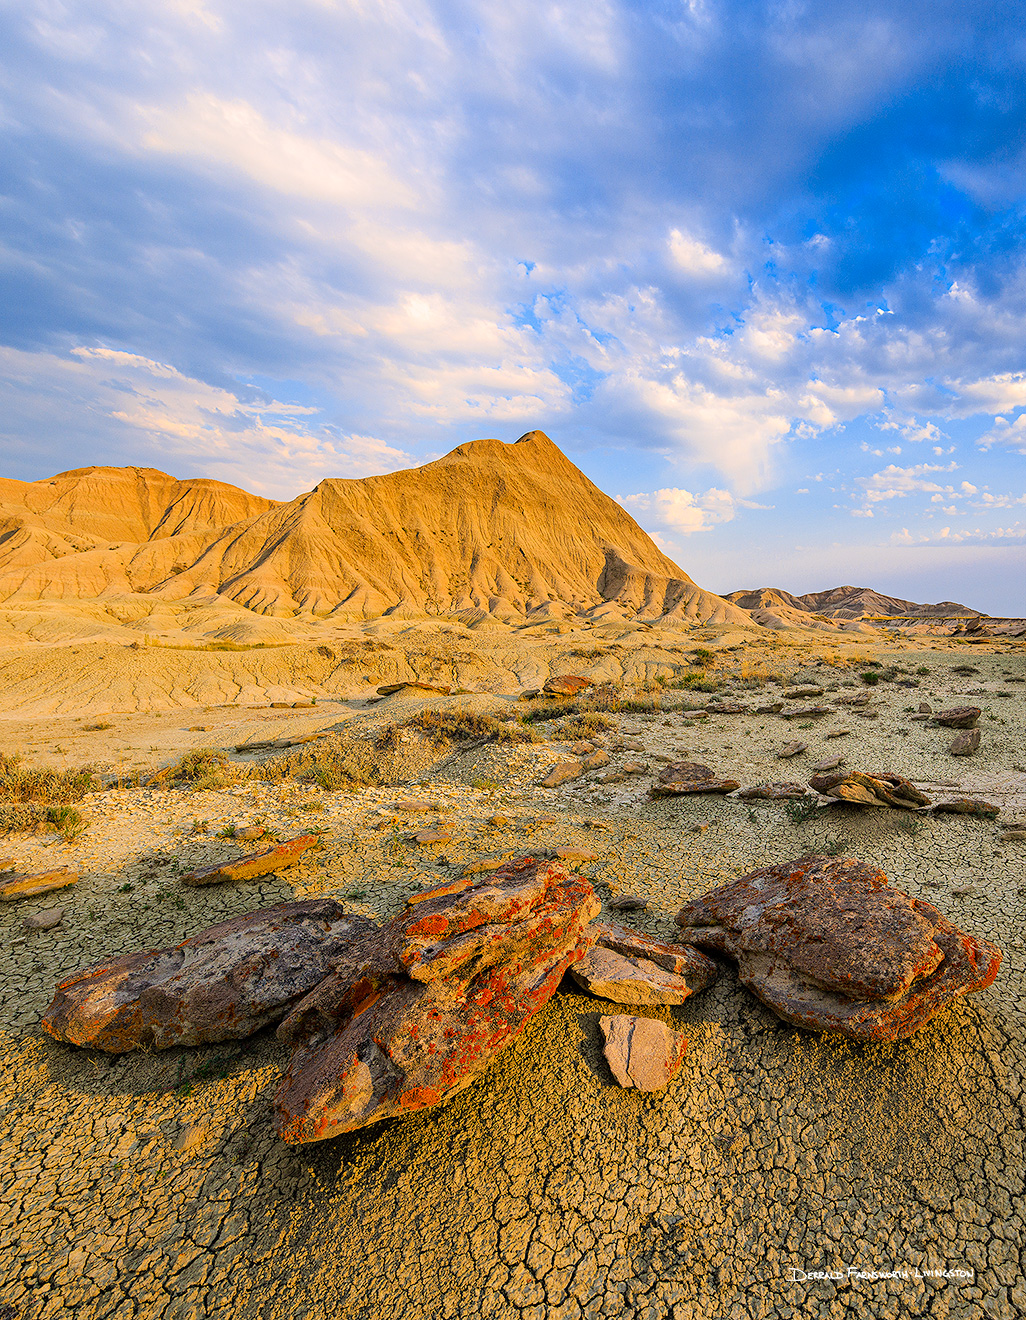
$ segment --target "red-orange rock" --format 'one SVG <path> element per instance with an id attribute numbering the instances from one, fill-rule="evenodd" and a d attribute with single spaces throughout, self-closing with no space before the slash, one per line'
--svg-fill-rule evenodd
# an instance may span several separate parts
<path id="1" fill-rule="evenodd" d="M 445 885 L 396 917 L 383 931 L 337 964 L 335 972 L 280 1025 L 279 1036 L 297 1047 L 275 1099 L 278 1131 L 286 1142 L 301 1143 L 329 1138 L 393 1116 L 436 1105 L 473 1082 L 551 996 L 567 968 L 587 951 L 593 938 L 585 929 L 601 907 L 590 884 L 558 863 L 522 858 L 455 894 Z"/>
<path id="2" fill-rule="evenodd" d="M 63 1042 L 118 1053 L 136 1049 L 202 1044 L 245 1037 L 281 1017 L 328 974 L 331 966 L 355 940 L 379 929 L 368 919 L 346 912 L 341 904 L 329 898 L 287 903 L 245 914 L 208 928 L 173 948 L 123 955 L 62 980 L 41 1022 L 47 1032 Z"/>
<path id="3" fill-rule="evenodd" d="M 690 940 L 700 946 L 725 952 L 738 960 L 739 979 L 784 1020 L 803 1027 L 836 1032 L 861 1040 L 892 1040 L 913 1034 L 956 997 L 991 985 L 1002 959 L 998 947 L 960 931 L 931 905 L 890 887 L 883 872 L 850 859 L 808 854 L 795 861 L 761 869 L 710 892 L 685 906 L 676 918 Z"/>
<path id="4" fill-rule="evenodd" d="M 593 680 L 577 675 L 559 675 L 551 677 L 545 681 L 542 691 L 546 696 L 561 696 L 572 697 L 595 685 Z"/>

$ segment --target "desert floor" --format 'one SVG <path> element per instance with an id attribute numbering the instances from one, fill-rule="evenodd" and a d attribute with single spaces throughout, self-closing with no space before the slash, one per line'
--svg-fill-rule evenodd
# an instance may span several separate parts
<path id="1" fill-rule="evenodd" d="M 423 629 L 353 634 L 340 671 L 338 640 L 258 652 L 131 651 L 109 642 L 0 651 L 2 748 L 41 766 L 97 765 L 123 782 L 79 803 L 87 827 L 70 843 L 51 833 L 6 835 L 0 850 L 22 872 L 71 865 L 82 877 L 73 889 L 0 907 L 3 957 L 0 1192 L 0 1318 L 423 1320 L 714 1317 L 1016 1317 L 1026 1313 L 1023 1083 L 1026 841 L 999 842 L 1000 825 L 1026 817 L 1026 670 L 1022 644 L 716 633 L 543 628 L 530 639 Z M 289 1148 L 274 1136 L 269 1104 L 285 1058 L 270 1029 L 239 1044 L 114 1057 L 57 1044 L 37 1026 L 58 979 L 117 952 L 169 945 L 222 918 L 297 896 L 340 895 L 362 913 L 387 917 L 412 893 L 480 857 L 511 856 L 569 844 L 594 850 L 599 859 L 581 864 L 604 898 L 636 892 L 651 906 L 619 920 L 672 939 L 681 902 L 754 867 L 827 846 L 881 866 L 894 883 L 1005 950 L 996 984 L 954 1005 L 908 1041 L 867 1047 L 785 1026 L 727 974 L 680 1009 L 642 1010 L 683 1027 L 690 1040 L 684 1066 L 665 1092 L 647 1096 L 617 1088 L 601 1056 L 597 1019 L 610 1005 L 566 985 L 475 1085 L 441 1108 L 319 1145 Z M 537 782 L 568 747 L 557 725 L 538 725 L 548 740 L 523 746 L 407 747 L 404 788 L 384 784 L 344 793 L 289 779 L 194 789 L 133 786 L 190 749 L 225 747 L 240 766 L 254 763 L 236 745 L 330 730 L 368 737 L 426 707 L 500 713 L 551 671 L 650 684 L 664 708 L 612 715 L 609 770 L 640 760 L 649 771 L 603 784 L 592 774 L 551 791 Z M 796 824 L 781 804 L 706 797 L 652 800 L 648 788 L 664 760 L 692 758 L 741 780 L 808 779 L 815 761 L 839 751 L 851 768 L 898 771 L 933 795 L 977 794 L 1001 807 L 1000 821 L 831 806 Z M 710 647 L 720 697 L 760 705 L 798 682 L 824 687 L 826 701 L 869 690 L 872 718 L 844 705 L 802 730 L 772 715 L 687 716 L 678 707 L 698 694 L 657 686 L 686 666 L 696 644 Z M 325 830 L 321 850 L 266 881 L 190 889 L 177 878 L 187 869 L 246 851 L 221 831 L 258 822 L 283 839 L 313 826 Z M 969 758 L 948 755 L 951 732 L 909 718 L 919 705 L 981 705 L 982 748 Z M 477 695 L 370 697 L 374 683 L 413 675 L 477 689 Z M 438 809 L 413 818 L 390 808 L 413 784 Z M 59 904 L 65 919 L 52 931 L 24 931 L 25 917 Z M 417 846 L 413 829 L 450 821 L 452 842 Z M 897 667 L 892 679 L 866 689 L 859 676 L 872 658 Z M 800 736 L 810 748 L 792 761 L 776 760 L 776 749 Z"/>

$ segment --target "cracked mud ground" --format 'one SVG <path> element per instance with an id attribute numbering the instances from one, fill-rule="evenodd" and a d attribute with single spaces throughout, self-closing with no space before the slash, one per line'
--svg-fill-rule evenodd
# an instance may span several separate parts
<path id="1" fill-rule="evenodd" d="M 24 862 L 79 861 L 81 885 L 31 906 L 65 905 L 65 926 L 15 943 L 27 906 L 5 912 L 0 1293 L 9 1320 L 222 1317 L 322 1320 L 547 1320 L 686 1317 L 1016 1317 L 1026 1313 L 1023 1261 L 1023 843 L 998 847 L 993 824 L 965 818 L 926 819 L 914 834 L 894 812 L 832 814 L 796 827 L 779 806 L 706 799 L 653 803 L 632 783 L 611 803 L 587 787 L 558 794 L 535 789 L 537 763 L 495 790 L 442 767 L 429 789 L 456 828 L 446 856 L 401 842 L 402 829 L 376 829 L 392 790 L 347 795 L 262 785 L 205 793 L 123 791 L 98 798 L 92 828 L 74 846 L 4 841 Z M 728 975 L 679 1010 L 643 1010 L 685 1029 L 690 1041 L 683 1069 L 665 1092 L 649 1096 L 617 1089 L 602 1060 L 596 1020 L 609 1004 L 565 988 L 475 1086 L 439 1109 L 313 1147 L 287 1148 L 274 1137 L 268 1111 L 284 1055 L 269 1031 L 240 1044 L 111 1059 L 63 1047 L 38 1034 L 37 1021 L 57 977 L 118 948 L 168 944 L 227 914 L 314 892 L 347 894 L 356 910 L 385 914 L 450 864 L 477 855 L 585 844 L 601 854 L 586 866 L 602 894 L 640 892 L 652 905 L 634 924 L 668 936 L 679 904 L 731 875 L 843 837 L 848 852 L 881 865 L 898 887 L 927 898 L 969 930 L 998 940 L 1006 959 L 991 989 L 954 1005 L 909 1041 L 865 1047 L 783 1026 Z M 184 893 L 169 876 L 232 843 L 187 832 L 194 815 L 219 823 L 257 815 L 278 829 L 315 819 L 329 830 L 322 855 L 265 882 Z M 711 765 L 730 768 L 742 723 L 725 721 L 700 732 Z M 918 774 L 963 779 L 1004 771 L 1008 750 L 992 764 L 921 761 Z M 656 753 L 694 735 L 634 716 L 623 722 Z M 847 1278 L 848 1267 L 909 1275 L 906 1279 Z M 792 1279 L 793 1271 L 842 1273 L 839 1280 Z M 497 832 L 487 820 L 500 807 L 512 824 Z M 886 712 L 865 738 L 889 738 Z M 1020 698 L 1001 708 L 1021 728 Z M 754 729 L 745 757 L 762 754 L 757 725 Z M 544 747 L 517 750 L 519 758 L 552 756 Z"/>

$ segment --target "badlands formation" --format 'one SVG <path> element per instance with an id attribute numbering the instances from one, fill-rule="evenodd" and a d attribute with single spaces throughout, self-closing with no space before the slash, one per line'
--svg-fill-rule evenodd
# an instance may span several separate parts
<path id="1" fill-rule="evenodd" d="M 701 589 L 537 431 L 513 445 L 481 440 L 413 472 L 322 485 L 288 504 L 144 469 L 85 469 L 43 482 L 0 482 L 0 928 L 4 940 L 0 1186 L 0 1320 L 227 1317 L 259 1320 L 703 1320 L 707 1317 L 1014 1317 L 1026 1313 L 1023 1118 L 1026 805 L 1026 682 L 1020 626 L 950 602 L 927 607 L 850 587 L 796 597 L 769 587 L 720 597 Z"/>

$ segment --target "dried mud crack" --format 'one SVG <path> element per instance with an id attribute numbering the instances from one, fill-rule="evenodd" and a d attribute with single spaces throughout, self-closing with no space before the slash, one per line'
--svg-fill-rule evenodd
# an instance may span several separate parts
<path id="1" fill-rule="evenodd" d="M 666 764 L 695 759 L 748 785 L 781 777 L 776 752 L 792 733 L 785 721 L 741 713 L 694 717 L 679 709 L 615 712 L 597 733 L 610 762 L 554 790 L 538 787 L 549 767 L 568 756 L 583 730 L 542 719 L 537 744 L 454 743 L 397 782 L 338 792 L 305 781 L 246 779 L 217 788 L 108 788 L 79 802 L 88 828 L 70 842 L 48 833 L 6 835 L 0 849 L 22 873 L 71 865 L 78 885 L 0 909 L 4 946 L 0 1177 L 0 1302 L 14 1320 L 223 1317 L 322 1320 L 662 1320 L 666 1317 L 1016 1317 L 1026 1312 L 1023 1076 L 1025 843 L 1003 840 L 1008 822 L 1026 818 L 1021 736 L 1026 696 L 997 696 L 1023 670 L 1019 656 L 974 654 L 984 741 L 972 758 L 950 758 L 943 730 L 908 722 L 910 704 L 957 705 L 970 685 L 933 651 L 915 698 L 892 683 L 872 693 L 878 719 L 863 722 L 844 705 L 803 733 L 809 750 L 790 761 L 787 776 L 806 784 L 816 763 L 841 747 L 849 767 L 904 774 L 927 794 L 974 793 L 999 805 L 999 820 L 834 805 L 803 816 L 793 803 L 700 796 L 653 798 L 649 790 Z M 362 916 L 389 917 L 413 894 L 480 862 L 571 848 L 604 902 L 634 894 L 649 906 L 612 917 L 652 936 L 675 938 L 673 916 L 685 902 L 760 865 L 839 846 L 1005 951 L 995 984 L 953 1005 L 906 1041 L 863 1045 L 786 1026 L 740 986 L 732 969 L 678 1007 L 641 1009 L 687 1035 L 685 1063 L 666 1090 L 651 1094 L 616 1087 L 604 1058 L 598 1020 L 610 1007 L 567 980 L 477 1083 L 442 1106 L 313 1146 L 287 1147 L 275 1137 L 270 1104 L 289 1055 L 269 1028 L 242 1042 L 112 1057 L 66 1047 L 42 1035 L 37 1024 L 59 978 L 117 951 L 168 946 L 213 923 L 270 904 L 327 895 Z M 322 844 L 280 874 L 200 888 L 183 885 L 181 875 L 263 845 L 234 841 L 232 831 L 258 824 L 275 840 L 323 829 Z M 848 669 L 815 664 L 808 653 L 784 675 L 789 683 L 818 679 L 829 701 L 850 691 Z M 239 716 L 211 713 L 210 745 L 234 746 Z M 351 716 L 372 731 L 397 717 L 388 700 Z M 64 917 L 50 929 L 24 930 L 25 917 L 59 905 Z M 725 661 L 722 696 L 743 705 L 768 700 L 731 684 Z M 309 711 L 288 712 L 281 725 L 301 735 L 318 724 Z M 897 656 L 911 674 L 924 656 Z M 448 837 L 418 845 L 421 830 Z M 852 734 L 828 741 L 845 720 Z"/>

